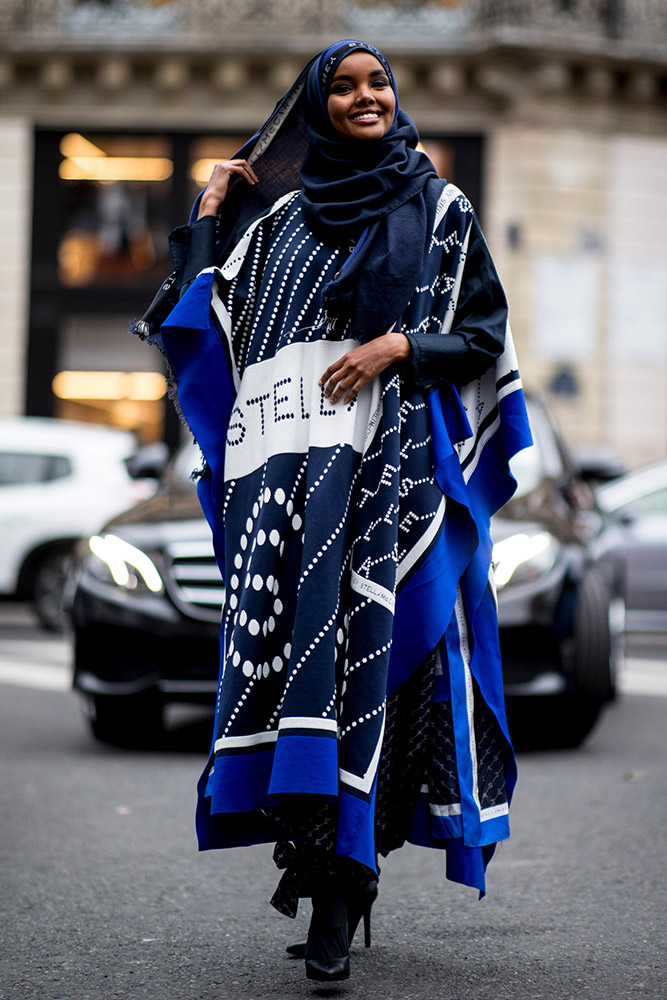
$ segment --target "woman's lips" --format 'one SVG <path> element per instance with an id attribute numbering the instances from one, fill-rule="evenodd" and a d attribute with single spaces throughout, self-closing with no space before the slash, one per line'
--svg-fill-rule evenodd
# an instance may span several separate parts
<path id="1" fill-rule="evenodd" d="M 377 121 L 381 116 L 379 112 L 375 111 L 364 111 L 350 116 L 350 120 L 354 122 Z"/>

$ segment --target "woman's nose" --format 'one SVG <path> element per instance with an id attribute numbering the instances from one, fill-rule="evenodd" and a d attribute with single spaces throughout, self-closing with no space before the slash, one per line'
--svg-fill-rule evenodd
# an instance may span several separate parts
<path id="1" fill-rule="evenodd" d="M 374 96 L 372 91 L 369 87 L 362 86 L 359 91 L 357 98 L 357 103 L 362 103 L 362 104 L 374 102 Z"/>

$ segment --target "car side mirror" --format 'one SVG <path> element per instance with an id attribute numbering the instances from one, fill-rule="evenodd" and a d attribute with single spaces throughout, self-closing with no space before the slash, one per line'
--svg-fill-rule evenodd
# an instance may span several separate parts
<path id="1" fill-rule="evenodd" d="M 627 472 L 626 463 L 616 450 L 607 446 L 582 446 L 574 451 L 572 458 L 574 471 L 577 476 L 589 483 L 603 483 L 617 478 Z"/>
<path id="2" fill-rule="evenodd" d="M 126 463 L 129 474 L 134 479 L 145 479 L 149 478 L 160 479 L 164 473 L 169 456 L 167 445 L 163 442 L 154 442 L 140 447 L 136 453 Z"/>

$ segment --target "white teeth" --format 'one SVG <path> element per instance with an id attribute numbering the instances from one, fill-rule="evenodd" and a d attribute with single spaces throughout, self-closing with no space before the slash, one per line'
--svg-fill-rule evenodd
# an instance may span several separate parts
<path id="1" fill-rule="evenodd" d="M 379 113 L 375 112 L 367 112 L 352 116 L 352 120 L 358 121 L 371 120 L 375 120 L 379 118 Z"/>

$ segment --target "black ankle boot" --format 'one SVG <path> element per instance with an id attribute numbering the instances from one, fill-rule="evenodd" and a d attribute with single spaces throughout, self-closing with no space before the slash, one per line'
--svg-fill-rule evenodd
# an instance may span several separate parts
<path id="1" fill-rule="evenodd" d="M 364 921 L 364 943 L 366 948 L 370 947 L 371 941 L 371 909 L 378 895 L 378 881 L 372 880 L 364 885 L 350 890 L 346 894 L 348 933 L 348 943 L 351 948 L 355 932 L 362 917 Z M 287 946 L 286 952 L 296 958 L 304 958 L 306 951 L 306 941 L 299 941 Z"/>
<path id="2" fill-rule="evenodd" d="M 306 978 L 322 981 L 335 981 L 350 978 L 347 904 L 344 896 L 331 890 L 319 892 L 312 897 L 313 911 L 305 949 Z"/>

